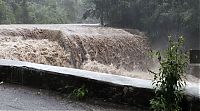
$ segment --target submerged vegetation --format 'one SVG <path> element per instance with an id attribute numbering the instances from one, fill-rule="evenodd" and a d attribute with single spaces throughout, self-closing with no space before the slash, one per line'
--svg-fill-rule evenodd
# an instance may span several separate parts
<path id="1" fill-rule="evenodd" d="M 169 46 L 164 53 L 164 56 L 161 56 L 160 52 L 158 52 L 156 53 L 160 62 L 161 68 L 160 66 L 159 72 L 158 74 L 153 72 L 152 71 L 150 72 L 154 73 L 154 80 L 153 84 L 155 87 L 155 91 L 156 97 L 153 99 L 152 99 L 150 103 L 152 107 L 155 111 L 179 111 L 181 110 L 180 103 L 182 101 L 183 97 L 183 91 L 186 84 L 185 81 L 185 76 L 184 74 L 186 70 L 188 62 L 188 58 L 187 54 L 183 51 L 183 37 L 180 37 L 178 41 L 179 42 L 174 42 L 170 36 L 169 41 Z"/>

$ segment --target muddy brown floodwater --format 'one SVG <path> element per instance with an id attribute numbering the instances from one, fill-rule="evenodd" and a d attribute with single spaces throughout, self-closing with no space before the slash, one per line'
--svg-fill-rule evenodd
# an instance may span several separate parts
<path id="1" fill-rule="evenodd" d="M 0 25 L 0 59 L 7 59 L 23 61 L 65 67 L 75 68 L 93 71 L 120 75 L 133 77 L 145 79 L 152 79 L 153 75 L 148 73 L 146 69 L 149 68 L 155 67 L 154 62 L 148 56 L 148 51 L 150 50 L 150 46 L 147 38 L 144 33 L 137 30 L 131 29 L 121 29 L 105 27 L 101 27 L 93 25 L 60 25 Z M 189 80 L 198 82 L 200 80 L 192 76 L 189 76 Z"/>

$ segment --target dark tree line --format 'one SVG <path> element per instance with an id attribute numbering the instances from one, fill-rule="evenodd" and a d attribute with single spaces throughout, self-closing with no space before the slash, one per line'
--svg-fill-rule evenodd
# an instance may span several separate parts
<path id="1" fill-rule="evenodd" d="M 12 24 L 16 23 L 21 24 L 25 24 L 29 23 L 34 24 L 48 24 L 55 23 L 59 24 L 74 23 L 84 23 L 83 19 L 90 17 L 89 23 L 94 22 L 98 19 L 101 24 L 107 26 L 117 27 L 134 28 L 148 33 L 150 37 L 154 40 L 155 39 L 162 38 L 166 39 L 168 35 L 184 35 L 188 37 L 191 44 L 198 44 L 199 38 L 199 34 L 200 8 L 199 10 L 200 5 L 199 0 L 0 0 L 0 24 Z M 95 17 L 95 19 L 91 19 L 91 17 Z"/>
<path id="2" fill-rule="evenodd" d="M 86 12 L 83 17 L 85 19 L 88 17 L 95 17 L 99 19 L 102 25 L 112 26 L 117 27 L 124 27 L 140 29 L 141 30 L 147 32 L 153 37 L 154 37 L 173 34 L 176 35 L 181 35 L 192 36 L 189 38 L 195 38 L 191 40 L 197 41 L 199 40 L 199 36 L 200 8 L 199 10 L 200 5 L 199 0 L 86 0 L 90 3 L 94 4 L 90 6 Z"/>
<path id="3" fill-rule="evenodd" d="M 89 2 L 93 3 L 95 6 L 88 9 L 84 15 L 84 19 L 90 16 L 94 16 L 100 19 L 101 23 L 103 24 L 107 24 L 112 26 L 125 27 L 132 27 L 142 29 L 151 30 L 154 25 L 154 28 L 167 27 L 165 28 L 171 29 L 170 25 L 176 28 L 182 27 L 184 29 L 190 30 L 196 32 L 199 28 L 198 24 L 196 24 L 200 18 L 199 17 L 199 0 L 86 0 Z"/>

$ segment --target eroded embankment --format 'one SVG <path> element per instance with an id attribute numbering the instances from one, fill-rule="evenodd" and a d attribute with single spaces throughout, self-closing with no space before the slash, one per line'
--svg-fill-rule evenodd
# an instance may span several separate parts
<path id="1" fill-rule="evenodd" d="M 76 26 L 62 26 L 57 27 L 49 26 L 11 26 L 1 26 L 0 31 L 0 59 L 8 59 L 24 61 L 52 65 L 60 66 L 77 68 L 94 71 L 101 72 L 117 74 L 149 79 L 153 77 L 144 73 L 136 73 L 135 70 L 140 71 L 145 71 L 147 67 L 152 62 L 148 58 L 147 53 L 149 49 L 148 42 L 146 38 L 136 34 L 132 34 L 126 31 L 121 29 L 107 28 L 96 27 Z"/>

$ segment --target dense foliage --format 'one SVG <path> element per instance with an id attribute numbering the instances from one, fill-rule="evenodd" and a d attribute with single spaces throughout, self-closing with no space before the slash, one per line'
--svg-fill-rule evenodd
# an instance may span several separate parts
<path id="1" fill-rule="evenodd" d="M 198 47 L 200 46 L 196 44 L 199 44 L 200 16 L 199 0 L 0 0 L 0 24 L 11 24 L 16 23 L 25 24 L 29 23 L 34 24 L 46 24 L 55 23 L 59 24 L 72 23 L 97 23 L 96 19 L 99 19 L 101 24 L 106 26 L 135 28 L 147 33 L 151 38 L 151 40 L 156 42 L 165 41 L 164 43 L 167 43 L 167 36 L 172 35 L 177 37 L 182 35 L 186 36 L 187 46 L 191 45 L 192 46 L 187 48 Z M 90 18 L 93 17 L 93 19 Z"/>
<path id="2" fill-rule="evenodd" d="M 110 26 L 127 27 L 135 28 L 149 32 L 155 35 L 158 33 L 179 32 L 186 31 L 196 35 L 197 37 L 199 30 L 199 25 L 198 21 L 200 20 L 199 13 L 199 0 L 0 0 L 0 23 L 35 23 L 74 23 L 81 22 L 80 16 L 84 10 L 82 8 L 83 6 L 87 8 L 87 10 L 83 16 L 85 19 L 90 16 L 94 16 L 100 19 L 101 24 L 105 24 Z"/>
<path id="3" fill-rule="evenodd" d="M 168 35 L 174 35 L 178 36 L 183 35 L 191 37 L 194 41 L 198 41 L 199 33 L 199 25 L 200 17 L 199 0 L 87 0 L 89 5 L 89 3 L 93 3 L 89 9 L 88 7 L 88 9 L 84 15 L 84 18 L 91 17 L 95 17 L 100 19 L 102 25 L 114 26 L 121 27 L 126 27 L 139 29 L 146 32 L 152 37 L 162 37 L 160 36 L 167 38 Z M 196 44 L 198 43 L 193 43 Z"/>
<path id="4" fill-rule="evenodd" d="M 157 28 L 164 27 L 169 30 L 173 30 L 171 28 L 183 27 L 183 29 L 189 29 L 192 31 L 197 31 L 199 27 L 198 24 L 196 24 L 199 19 L 199 1 L 197 0 L 88 0 L 89 3 L 91 3 L 95 4 L 95 7 L 93 6 L 90 7 L 85 16 L 85 18 L 90 15 L 95 16 L 110 25 L 125 27 L 132 27 L 136 28 L 149 30 L 153 30 Z"/>
<path id="5" fill-rule="evenodd" d="M 188 63 L 188 58 L 187 54 L 183 51 L 183 37 L 180 37 L 178 41 L 179 42 L 174 42 L 170 37 L 169 42 L 169 46 L 164 53 L 162 57 L 160 53 L 161 52 L 157 52 L 158 58 L 160 62 L 160 66 L 161 66 L 159 70 L 160 72 L 158 74 L 153 72 L 154 74 L 154 80 L 153 84 L 155 87 L 155 91 L 156 97 L 153 99 L 151 101 L 152 108 L 156 111 L 179 111 L 181 110 L 180 103 L 182 100 L 183 96 L 183 92 L 182 92 L 184 88 L 186 83 L 185 82 L 184 74 L 186 70 Z"/>
<path id="6" fill-rule="evenodd" d="M 16 23 L 25 24 L 31 23 L 40 24 L 60 23 L 58 24 L 69 23 L 73 23 L 78 21 L 81 17 L 79 14 L 79 9 L 80 9 L 79 5 L 81 4 L 81 0 L 0 0 L 0 24 L 12 24 Z"/>

